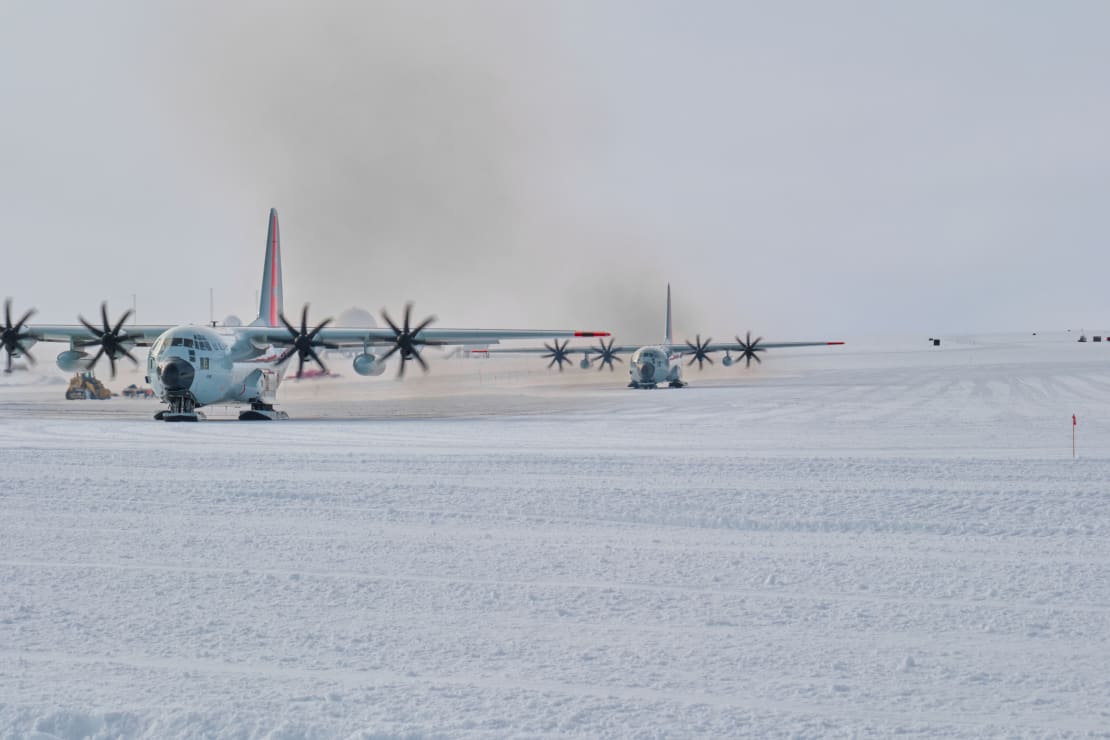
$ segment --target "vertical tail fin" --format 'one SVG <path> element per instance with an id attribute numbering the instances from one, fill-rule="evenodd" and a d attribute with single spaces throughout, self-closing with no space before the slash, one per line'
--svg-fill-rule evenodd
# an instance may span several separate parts
<path id="1" fill-rule="evenodd" d="M 673 342 L 672 335 L 672 321 L 671 298 L 671 290 L 669 282 L 667 288 L 666 311 L 666 322 L 664 343 L 669 345 Z"/>
<path id="2" fill-rule="evenodd" d="M 280 240 L 277 211 L 272 207 L 269 216 L 269 224 L 258 317 L 252 324 L 256 326 L 279 326 L 279 316 L 283 311 L 282 269 L 281 265 Z"/>

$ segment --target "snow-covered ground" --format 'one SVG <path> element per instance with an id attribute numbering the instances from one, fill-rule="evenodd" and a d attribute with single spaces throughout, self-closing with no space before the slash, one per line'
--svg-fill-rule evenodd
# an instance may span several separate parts
<path id="1" fill-rule="evenodd" d="M 621 373 L 541 373 L 531 361 L 434 362 L 433 375 L 397 384 L 387 378 L 322 381 L 283 387 L 291 422 L 244 424 L 232 420 L 173 426 L 149 420 L 157 405 L 144 401 L 64 402 L 59 385 L 4 380 L 0 390 L 0 737 L 90 737 L 758 736 L 1026 735 L 1107 733 L 1110 723 L 1110 345 L 1078 345 L 1063 335 L 906 342 L 855 342 L 844 348 L 769 353 L 762 369 L 691 373 L 687 390 L 626 391 Z M 1079 415 L 1079 460 L 1071 457 L 1071 414 Z"/>

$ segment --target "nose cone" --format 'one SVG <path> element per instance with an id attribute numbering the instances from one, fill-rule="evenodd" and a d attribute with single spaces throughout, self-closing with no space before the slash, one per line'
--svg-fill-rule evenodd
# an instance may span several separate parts
<path id="1" fill-rule="evenodd" d="M 646 381 L 650 381 L 654 380 L 655 370 L 655 366 L 650 362 L 645 362 L 641 363 L 640 370 L 641 380 Z"/>
<path id="2" fill-rule="evenodd" d="M 180 392 L 188 390 L 192 385 L 195 375 L 195 371 L 192 365 L 182 358 L 173 357 L 168 359 L 159 367 L 159 376 L 163 385 L 168 392 Z"/>

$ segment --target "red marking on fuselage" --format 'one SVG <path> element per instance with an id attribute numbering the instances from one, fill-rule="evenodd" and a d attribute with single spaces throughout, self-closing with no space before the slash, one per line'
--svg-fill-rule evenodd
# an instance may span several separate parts
<path id="1" fill-rule="evenodd" d="M 830 346 L 835 345 L 843 345 L 846 343 L 843 341 L 832 341 L 830 342 L 825 343 Z"/>
<path id="2" fill-rule="evenodd" d="M 580 331 L 576 331 L 574 334 L 575 337 L 606 337 L 610 336 L 610 332 L 598 332 Z"/>

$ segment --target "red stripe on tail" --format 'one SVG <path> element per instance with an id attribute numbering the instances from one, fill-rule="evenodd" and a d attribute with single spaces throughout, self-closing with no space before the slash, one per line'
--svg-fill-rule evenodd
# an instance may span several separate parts
<path id="1" fill-rule="evenodd" d="M 270 301 L 270 310 L 269 323 L 272 328 L 278 326 L 277 284 L 278 256 L 278 245 L 279 239 L 275 213 L 271 217 L 271 227 L 272 239 L 270 247 L 271 251 Z"/>

